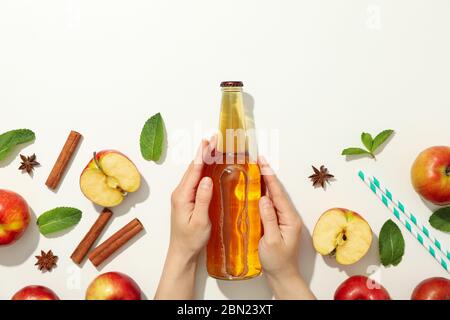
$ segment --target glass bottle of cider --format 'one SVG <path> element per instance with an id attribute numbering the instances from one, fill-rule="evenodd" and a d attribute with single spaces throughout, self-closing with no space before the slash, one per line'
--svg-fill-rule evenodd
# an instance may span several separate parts
<path id="1" fill-rule="evenodd" d="M 251 278 L 257 276 L 261 273 L 261 266 L 258 255 L 258 247 L 259 241 L 262 236 L 262 227 L 259 212 L 259 203 L 262 193 L 261 177 L 260 170 L 256 162 L 256 156 L 252 156 L 249 152 L 249 138 L 246 128 L 242 89 L 242 82 L 229 81 L 221 83 L 222 97 L 219 130 L 216 151 L 212 163 L 205 166 L 205 175 L 211 177 L 213 184 L 213 195 L 209 210 L 209 214 L 212 226 L 211 236 L 207 248 L 207 270 L 210 276 L 220 279 L 231 280 L 239 280 Z"/>

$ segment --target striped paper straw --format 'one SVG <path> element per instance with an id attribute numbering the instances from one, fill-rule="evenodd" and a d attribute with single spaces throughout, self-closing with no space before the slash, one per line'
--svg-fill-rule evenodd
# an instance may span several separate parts
<path id="1" fill-rule="evenodd" d="M 408 217 L 402 214 L 393 202 L 388 199 L 381 190 L 377 188 L 367 176 L 362 171 L 358 171 L 358 175 L 361 179 L 370 189 L 394 215 L 398 221 L 400 221 L 406 228 L 430 254 L 446 271 L 450 273 L 449 267 L 444 257 L 439 254 L 435 249 L 432 242 L 424 235 L 423 235 L 422 231 L 409 221 Z"/>
<path id="2" fill-rule="evenodd" d="M 374 185 L 384 193 L 388 199 L 392 201 L 402 213 L 406 215 L 411 221 L 411 222 L 417 226 L 430 241 L 434 243 L 435 247 L 441 251 L 445 255 L 450 259 L 450 253 L 442 244 L 442 242 L 437 239 L 429 230 L 425 225 L 420 222 L 417 218 L 410 210 L 406 208 L 403 202 L 394 197 L 391 191 L 386 187 L 374 176 L 372 176 L 372 180 Z"/>

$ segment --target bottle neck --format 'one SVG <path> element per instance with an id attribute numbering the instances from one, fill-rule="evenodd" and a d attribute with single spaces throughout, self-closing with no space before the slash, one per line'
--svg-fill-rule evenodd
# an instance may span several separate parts
<path id="1" fill-rule="evenodd" d="M 242 87 L 224 87 L 222 90 L 222 97 L 220 118 L 219 129 L 219 133 L 217 149 L 219 152 L 226 153 L 242 154 L 248 152 L 248 145 L 246 137 L 246 131 L 245 116 L 243 100 Z"/>

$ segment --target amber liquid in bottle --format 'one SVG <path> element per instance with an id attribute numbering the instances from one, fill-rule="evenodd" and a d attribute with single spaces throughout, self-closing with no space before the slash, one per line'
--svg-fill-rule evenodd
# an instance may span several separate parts
<path id="1" fill-rule="evenodd" d="M 205 166 L 205 176 L 211 177 L 213 182 L 213 195 L 209 210 L 209 214 L 212 225 L 211 235 L 207 248 L 207 269 L 210 276 L 220 279 L 231 280 L 239 280 L 252 278 L 261 274 L 261 266 L 258 254 L 258 247 L 259 241 L 262 236 L 262 227 L 259 212 L 259 200 L 262 194 L 262 189 L 260 169 L 253 158 L 249 156 L 246 132 L 242 93 L 242 82 L 225 82 L 221 84 L 223 90 L 218 142 L 214 162 Z"/>

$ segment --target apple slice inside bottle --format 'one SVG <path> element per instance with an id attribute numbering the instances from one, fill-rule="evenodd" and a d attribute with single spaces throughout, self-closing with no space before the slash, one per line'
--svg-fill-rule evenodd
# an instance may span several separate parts
<path id="1" fill-rule="evenodd" d="M 94 158 L 91 160 L 83 171 L 80 178 L 80 186 L 81 190 L 86 197 L 94 203 L 104 207 L 113 207 L 119 205 L 123 200 L 127 193 L 135 192 L 139 189 L 141 181 L 141 177 L 136 167 L 130 159 L 118 151 L 112 150 L 107 150 L 94 154 Z"/>
<path id="2" fill-rule="evenodd" d="M 350 210 L 337 208 L 326 211 L 320 218 L 315 227 L 313 234 L 313 245 L 317 252 L 322 255 L 334 255 L 338 263 L 344 265 L 350 265 L 355 263 L 361 259 L 369 250 L 372 242 L 372 231 L 367 221 L 358 214 Z"/>

